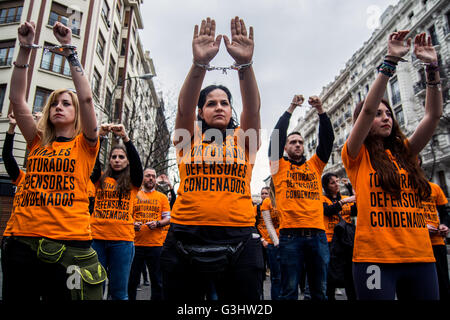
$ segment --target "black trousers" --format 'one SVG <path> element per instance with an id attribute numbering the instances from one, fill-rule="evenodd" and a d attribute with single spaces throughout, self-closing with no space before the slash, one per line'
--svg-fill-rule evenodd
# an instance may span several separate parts
<path id="1" fill-rule="evenodd" d="M 151 300 L 161 300 L 162 296 L 162 285 L 160 265 L 160 256 L 162 247 L 158 246 L 153 247 L 135 246 L 135 255 L 131 267 L 128 285 L 128 294 L 129 300 L 136 300 L 137 288 L 140 282 L 142 272 L 146 271 L 144 266 L 148 267 L 151 285 Z"/>
<path id="2" fill-rule="evenodd" d="M 36 252 L 31 250 L 29 246 L 7 237 L 3 237 L 2 246 L 1 262 L 3 274 L 2 295 L 4 301 L 40 301 L 71 300 L 71 294 L 67 284 L 67 279 L 69 275 L 64 267 L 57 263 L 53 264 L 43 262 L 37 258 Z"/>
<path id="3" fill-rule="evenodd" d="M 262 296 L 262 280 L 264 264 L 260 238 L 252 238 L 248 240 L 235 263 L 227 267 L 225 271 L 221 272 L 200 272 L 194 267 L 181 257 L 176 248 L 176 239 L 174 233 L 169 230 L 161 255 L 161 267 L 163 279 L 163 299 L 173 301 L 202 301 L 207 297 L 213 282 L 219 301 L 227 300 L 242 301 L 254 301 L 261 300 Z"/>
<path id="4" fill-rule="evenodd" d="M 447 251 L 446 245 L 434 245 L 432 246 L 436 262 L 436 269 L 438 278 L 439 290 L 440 300 L 448 301 L 450 298 L 450 289 L 448 268 Z"/>

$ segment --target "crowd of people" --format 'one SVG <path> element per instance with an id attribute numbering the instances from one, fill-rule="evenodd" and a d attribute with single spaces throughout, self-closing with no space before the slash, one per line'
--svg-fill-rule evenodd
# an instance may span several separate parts
<path id="1" fill-rule="evenodd" d="M 4 300 L 135 300 L 142 275 L 149 271 L 152 300 L 187 301 L 217 300 L 252 301 L 262 300 L 265 276 L 270 271 L 270 295 L 272 300 L 299 300 L 299 290 L 308 292 L 311 300 L 335 300 L 336 288 L 345 288 L 347 300 L 391 300 L 396 299 L 449 300 L 449 281 L 445 238 L 448 232 L 447 200 L 439 186 L 427 181 L 420 162 L 420 153 L 431 138 L 442 114 L 442 98 L 436 52 L 426 34 L 417 34 L 414 39 L 414 55 L 426 65 L 427 84 L 424 116 L 410 138 L 403 134 L 385 97 L 387 83 L 412 46 L 408 31 L 393 32 L 388 39 L 386 56 L 366 97 L 354 110 L 352 130 L 341 152 L 347 177 L 323 172 L 332 152 L 334 140 L 333 128 L 319 97 L 311 95 L 306 102 L 318 113 L 318 146 L 309 160 L 305 157 L 304 140 L 300 132 L 287 132 L 292 114 L 306 99 L 300 94 L 294 95 L 290 105 L 280 117 L 272 133 L 268 152 L 271 174 L 270 184 L 261 190 L 261 203 L 253 203 L 250 187 L 255 158 L 260 145 L 261 101 L 252 62 L 254 47 L 254 30 L 236 16 L 230 22 L 231 38 L 216 34 L 215 20 L 208 18 L 194 27 L 192 46 L 193 62 L 180 91 L 173 140 L 176 150 L 180 182 L 176 195 L 168 178 L 151 168 L 143 168 L 138 152 L 122 124 L 97 124 L 91 89 L 71 40 L 71 30 L 57 21 L 52 30 L 69 64 L 75 89 L 57 89 L 50 95 L 41 115 L 32 115 L 26 99 L 28 64 L 35 34 L 34 22 L 21 23 L 18 32 L 20 48 L 12 75 L 9 99 L 12 109 L 2 155 L 11 181 L 17 186 L 11 216 L 4 233 L 1 249 Z M 222 85 L 202 86 L 205 76 L 223 41 L 237 71 L 243 109 L 238 120 L 234 115 L 230 90 Z M 16 123 L 26 141 L 28 151 L 25 171 L 20 169 L 12 154 Z M 107 162 L 102 169 L 98 150 L 104 142 L 112 142 Z M 168 195 L 156 190 L 159 181 L 171 187 Z"/>

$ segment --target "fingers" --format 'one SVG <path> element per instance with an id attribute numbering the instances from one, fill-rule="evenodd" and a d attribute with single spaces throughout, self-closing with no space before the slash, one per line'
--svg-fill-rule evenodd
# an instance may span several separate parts
<path id="1" fill-rule="evenodd" d="M 249 39 L 253 40 L 254 38 L 254 31 L 252 26 L 250 26 L 249 31 Z"/>
<path id="2" fill-rule="evenodd" d="M 197 25 L 195 25 L 194 30 L 193 39 L 196 39 L 198 36 L 199 26 Z"/>

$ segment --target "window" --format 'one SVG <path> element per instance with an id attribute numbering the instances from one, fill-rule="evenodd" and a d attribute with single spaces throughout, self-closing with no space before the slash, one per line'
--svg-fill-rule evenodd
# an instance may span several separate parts
<path id="1" fill-rule="evenodd" d="M 108 89 L 106 90 L 105 101 L 105 110 L 109 111 L 112 106 L 111 107 L 112 101 L 112 94 L 110 90 Z"/>
<path id="2" fill-rule="evenodd" d="M 99 38 L 97 44 L 96 50 L 97 54 L 101 57 L 102 61 L 104 58 L 104 54 L 105 40 L 101 32 L 99 32 Z"/>
<path id="3" fill-rule="evenodd" d="M 109 19 L 110 9 L 108 4 L 106 0 L 103 1 L 102 12 L 102 17 L 106 20 L 104 21 L 109 21 Z"/>
<path id="4" fill-rule="evenodd" d="M 401 100 L 399 85 L 398 80 L 395 78 L 390 81 L 391 91 L 391 100 L 393 107 L 401 102 Z"/>
<path id="5" fill-rule="evenodd" d="M 108 72 L 111 78 L 113 79 L 115 78 L 115 74 L 116 62 L 112 56 L 111 55 L 110 60 L 109 68 Z"/>
<path id="6" fill-rule="evenodd" d="M 0 84 L 0 113 L 2 112 L 4 100 L 6 93 L 6 86 L 8 85 L 4 84 Z"/>
<path id="7" fill-rule="evenodd" d="M 135 53 L 132 47 L 130 47 L 130 64 L 133 69 L 134 67 L 134 63 Z"/>
<path id="8" fill-rule="evenodd" d="M 42 112 L 44 106 L 49 96 L 52 92 L 53 91 L 44 88 L 38 87 L 36 87 L 36 91 L 35 96 L 33 107 L 33 112 Z"/>
<path id="9" fill-rule="evenodd" d="M 52 52 L 53 51 L 44 51 L 40 67 L 43 69 L 47 70 L 67 76 L 71 76 L 70 68 L 69 63 L 66 58 L 66 57 L 60 54 Z M 53 44 L 45 43 L 46 46 L 50 46 Z"/>
<path id="10" fill-rule="evenodd" d="M 447 27 L 445 29 L 445 34 L 448 34 L 450 31 L 450 9 L 446 14 Z"/>
<path id="11" fill-rule="evenodd" d="M 128 27 L 129 25 L 130 15 L 130 11 L 126 11 L 125 13 L 124 26 L 124 27 Z"/>
<path id="12" fill-rule="evenodd" d="M 94 67 L 94 72 L 92 82 L 92 90 L 95 96 L 100 97 L 100 93 L 101 77 L 99 72 Z"/>
<path id="13" fill-rule="evenodd" d="M 121 47 L 120 54 L 122 56 L 124 56 L 126 52 L 127 44 L 126 38 L 123 38 L 121 43 Z"/>
<path id="14" fill-rule="evenodd" d="M 12 60 L 14 53 L 15 40 L 9 40 L 7 41 L 1 41 L 0 44 L 0 66 L 11 66 L 12 64 Z"/>
<path id="15" fill-rule="evenodd" d="M 117 49 L 119 45 L 119 40 L 118 38 L 119 36 L 119 32 L 116 26 L 114 25 L 112 40 L 113 44 Z"/>
<path id="16" fill-rule="evenodd" d="M 399 124 L 401 126 L 405 124 L 403 110 L 401 105 L 394 109 L 395 117 L 395 118 Z"/>
<path id="17" fill-rule="evenodd" d="M 436 30 L 435 31 L 435 27 L 433 24 L 428 30 L 428 32 L 431 38 L 432 44 L 435 45 L 439 44 L 437 37 Z"/>
<path id="18" fill-rule="evenodd" d="M 120 85 L 123 85 L 124 77 L 123 78 L 124 70 L 123 68 L 119 68 L 118 79 L 117 83 Z"/>
<path id="19" fill-rule="evenodd" d="M 121 19 L 122 15 L 122 4 L 121 0 L 117 1 L 116 9 L 119 19 Z"/>
<path id="20" fill-rule="evenodd" d="M 21 14 L 23 9 L 23 1 L 2 1 L 0 4 L 0 24 L 19 22 L 20 22 L 21 18 Z"/>
<path id="21" fill-rule="evenodd" d="M 82 13 L 55 2 L 52 2 L 52 5 L 48 23 L 48 25 L 52 26 L 58 21 L 67 26 L 71 29 L 73 34 L 80 35 L 80 30 Z"/>

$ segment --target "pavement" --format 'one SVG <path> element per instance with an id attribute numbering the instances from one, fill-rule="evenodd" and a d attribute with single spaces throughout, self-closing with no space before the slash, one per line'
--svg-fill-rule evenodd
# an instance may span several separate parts
<path id="1" fill-rule="evenodd" d="M 143 286 L 143 279 L 141 279 L 141 283 L 138 288 L 137 295 L 137 300 L 150 300 L 151 296 L 150 290 L 151 286 Z M 264 296 L 264 300 L 271 300 L 270 295 L 270 284 L 269 275 L 264 282 L 264 287 L 263 292 Z M 346 300 L 347 298 L 345 294 L 345 289 L 338 289 L 335 296 L 336 300 Z M 450 267 L 450 245 L 447 245 L 447 257 Z M 2 287 L 3 274 L 1 270 L 1 265 L 0 267 L 0 288 Z M 303 294 L 299 291 L 299 300 L 304 300 Z M 0 289 L 0 301 L 2 299 L 2 293 Z M 1 250 L 0 252 L 0 260 L 1 258 Z M 106 298 L 106 291 L 104 298 Z"/>

